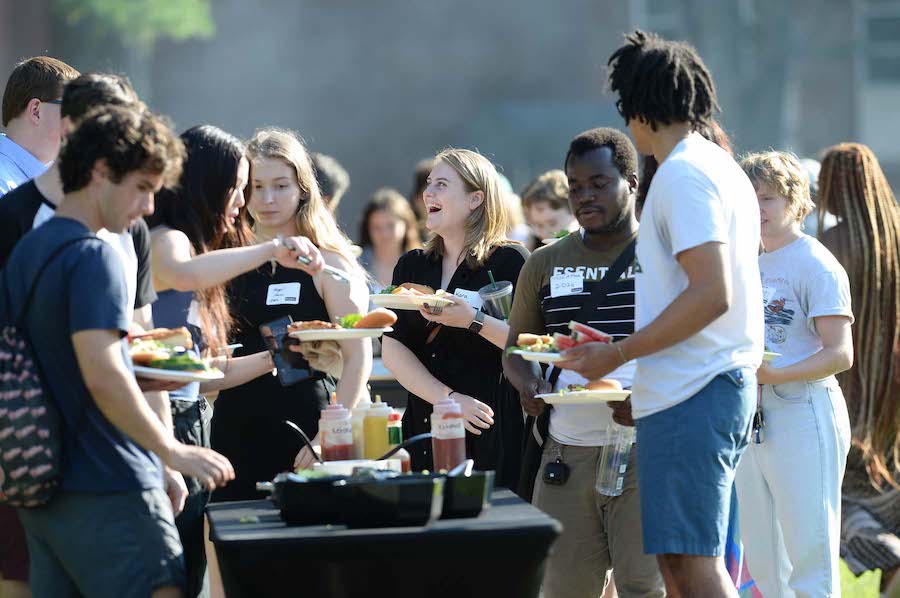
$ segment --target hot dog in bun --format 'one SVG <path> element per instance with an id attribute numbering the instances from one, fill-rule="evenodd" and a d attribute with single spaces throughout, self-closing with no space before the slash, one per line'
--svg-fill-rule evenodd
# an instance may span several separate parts
<path id="1" fill-rule="evenodd" d="M 588 382 L 586 386 L 586 390 L 604 390 L 619 391 L 623 390 L 621 383 L 614 379 L 601 379 L 594 381 Z"/>
<path id="2" fill-rule="evenodd" d="M 383 308 L 379 308 L 370 312 L 354 323 L 352 328 L 363 329 L 373 329 L 386 328 L 392 326 L 397 320 L 397 315 L 392 311 Z"/>

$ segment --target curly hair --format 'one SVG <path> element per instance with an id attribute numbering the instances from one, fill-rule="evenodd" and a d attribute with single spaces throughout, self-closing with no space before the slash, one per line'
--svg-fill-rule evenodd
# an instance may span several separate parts
<path id="1" fill-rule="evenodd" d="M 617 129 L 604 127 L 587 130 L 581 133 L 572 140 L 564 161 L 564 165 L 567 169 L 569 161 L 572 156 L 579 157 L 602 147 L 609 147 L 613 154 L 613 161 L 622 177 L 626 179 L 638 171 L 638 158 L 637 151 L 627 135 Z"/>
<path id="2" fill-rule="evenodd" d="M 522 193 L 522 202 L 524 207 L 529 209 L 531 205 L 540 202 L 550 203 L 551 208 L 555 210 L 564 209 L 568 210 L 569 189 L 566 174 L 562 170 L 556 169 L 542 174 L 529 183 Z"/>
<path id="3" fill-rule="evenodd" d="M 67 82 L 62 94 L 61 117 L 68 117 L 72 120 L 77 120 L 94 108 L 100 105 L 108 105 L 129 106 L 142 105 L 138 96 L 127 78 L 119 75 L 104 73 L 87 73 Z"/>
<path id="4" fill-rule="evenodd" d="M 689 122 L 696 130 L 712 117 L 714 112 L 720 110 L 712 75 L 694 48 L 685 42 L 668 41 L 654 34 L 637 30 L 626 36 L 626 43 L 613 52 L 609 60 L 609 85 L 612 91 L 617 93 L 616 107 L 626 122 L 637 118 L 646 121 L 654 131 L 661 125 L 668 125 L 677 122 Z"/>
<path id="5" fill-rule="evenodd" d="M 810 195 L 810 184 L 808 175 L 795 155 L 789 152 L 770 151 L 758 153 L 748 154 L 741 161 L 741 166 L 755 187 L 764 185 L 773 192 L 785 198 L 787 203 L 786 209 L 793 220 L 801 224 L 807 215 L 812 212 L 815 207 Z"/>
<path id="6" fill-rule="evenodd" d="M 109 169 L 111 181 L 118 183 L 132 171 L 141 171 L 161 175 L 165 186 L 176 184 L 182 169 L 185 152 L 183 144 L 161 119 L 148 110 L 109 105 L 96 108 L 80 119 L 62 146 L 58 159 L 60 175 L 64 193 L 68 194 L 86 187 L 91 181 L 95 164 L 99 160 L 103 160 Z"/>

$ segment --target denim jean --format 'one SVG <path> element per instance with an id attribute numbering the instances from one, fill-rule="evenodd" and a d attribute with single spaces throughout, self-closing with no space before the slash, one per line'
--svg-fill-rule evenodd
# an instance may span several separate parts
<path id="1" fill-rule="evenodd" d="M 762 594 L 768 598 L 824 597 L 841 595 L 838 569 L 840 524 L 841 485 L 850 443 L 849 419 L 843 393 L 833 377 L 822 381 L 760 386 L 765 425 L 763 443 L 749 445 L 739 465 L 735 482 L 739 501 L 740 526 L 749 570 Z"/>

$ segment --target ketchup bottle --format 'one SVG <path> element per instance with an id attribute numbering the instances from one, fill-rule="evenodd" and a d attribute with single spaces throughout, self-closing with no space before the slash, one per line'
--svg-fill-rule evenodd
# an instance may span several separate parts
<path id="1" fill-rule="evenodd" d="M 319 422 L 322 456 L 324 461 L 348 460 L 353 458 L 353 449 L 352 426 L 349 411 L 341 405 L 336 402 L 336 395 L 332 394 L 331 403 L 321 413 L 321 418 Z"/>
<path id="2" fill-rule="evenodd" d="M 466 459 L 465 433 L 464 421 L 460 405 L 449 396 L 434 405 L 431 421 L 433 457 L 434 471 L 448 470 L 448 471 Z"/>

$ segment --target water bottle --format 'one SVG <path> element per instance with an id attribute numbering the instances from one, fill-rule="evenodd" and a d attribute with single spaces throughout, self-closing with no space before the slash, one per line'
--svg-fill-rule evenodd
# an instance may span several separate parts
<path id="1" fill-rule="evenodd" d="M 602 448 L 599 461 L 595 488 L 597 492 L 603 495 L 613 497 L 621 495 L 624 489 L 624 484 L 629 457 L 635 435 L 635 428 L 612 423 L 607 428 L 607 443 Z"/>

